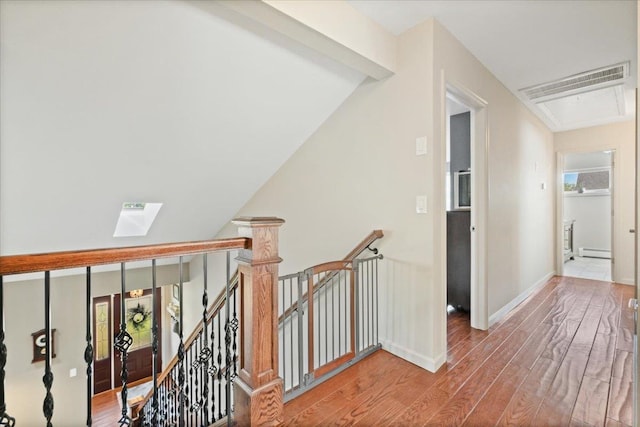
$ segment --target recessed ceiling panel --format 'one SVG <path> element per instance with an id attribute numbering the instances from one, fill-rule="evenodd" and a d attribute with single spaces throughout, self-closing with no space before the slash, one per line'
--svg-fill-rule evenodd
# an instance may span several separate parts
<path id="1" fill-rule="evenodd" d="M 595 121 L 624 118 L 627 114 L 625 110 L 624 93 L 621 86 L 615 86 L 575 95 L 560 98 L 544 102 L 537 104 L 540 109 L 555 123 L 558 128 L 565 129 L 576 127 Z"/>

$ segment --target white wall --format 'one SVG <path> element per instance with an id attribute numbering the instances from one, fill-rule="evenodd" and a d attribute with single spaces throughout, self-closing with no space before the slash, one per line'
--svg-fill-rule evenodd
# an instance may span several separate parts
<path id="1" fill-rule="evenodd" d="M 579 248 L 583 248 L 607 250 L 611 250 L 611 196 L 607 195 L 602 195 L 590 196 L 564 196 L 564 214 L 563 218 L 566 220 L 574 220 L 574 252 L 577 256 Z"/>
<path id="2" fill-rule="evenodd" d="M 441 69 L 489 100 L 491 141 L 490 161 L 492 194 L 490 209 L 491 240 L 489 245 L 490 313 L 494 313 L 553 272 L 553 199 L 551 191 L 540 190 L 540 182 L 550 182 L 553 175 L 553 150 L 551 133 L 439 24 L 428 21 L 407 31 L 398 38 L 398 69 L 394 76 L 380 82 L 366 81 L 344 103 L 253 197 L 237 215 L 273 214 L 287 220 L 281 230 L 281 274 L 291 273 L 321 262 L 341 258 L 373 228 L 382 228 L 386 234 L 379 246 L 386 259 L 381 264 L 382 307 L 381 338 L 389 350 L 425 368 L 434 369 L 444 362 L 446 346 L 445 316 L 445 273 L 440 266 L 444 231 L 444 145 L 432 143 L 445 137 L 444 118 L 440 124 L 445 95 L 439 91 Z M 415 156 L 415 138 L 428 137 L 428 156 Z M 415 214 L 416 195 L 427 195 L 428 214 Z M 233 226 L 223 230 L 222 236 L 233 236 Z M 434 30 L 437 34 L 434 54 Z"/>
<path id="3" fill-rule="evenodd" d="M 43 279 L 7 282 L 5 277 L 4 290 L 5 342 L 8 350 L 5 387 L 7 411 L 24 426 L 38 426 L 46 423 L 41 409 L 45 394 L 42 378 L 44 371 L 44 362 L 32 363 L 32 333 L 44 328 L 44 292 Z M 63 426 L 77 426 L 85 424 L 86 414 L 84 403 L 86 394 L 86 365 L 84 361 L 85 337 L 85 275 L 75 275 L 63 277 L 51 277 L 51 327 L 56 329 L 55 358 L 51 360 L 54 377 L 52 391 L 55 403 L 53 424 Z M 94 297 L 120 293 L 120 271 L 92 273 L 92 293 Z M 149 268 L 126 271 L 127 290 L 151 287 L 151 273 Z M 157 282 L 159 286 L 178 282 L 177 269 L 172 265 L 157 267 Z M 163 326 L 165 337 L 170 331 L 163 311 Z M 77 376 L 70 379 L 68 371 L 72 368 L 77 368 Z M 168 362 L 167 356 L 163 351 L 163 363 Z"/>
<path id="4" fill-rule="evenodd" d="M 613 238 L 615 262 L 613 268 L 613 277 L 616 282 L 626 284 L 634 284 L 634 235 L 628 231 L 635 228 L 634 201 L 635 148 L 635 125 L 634 121 L 623 122 L 569 131 L 554 134 L 555 150 L 560 154 L 609 150 L 615 150 L 614 184 L 615 188 L 613 206 L 615 215 L 614 222 Z"/>

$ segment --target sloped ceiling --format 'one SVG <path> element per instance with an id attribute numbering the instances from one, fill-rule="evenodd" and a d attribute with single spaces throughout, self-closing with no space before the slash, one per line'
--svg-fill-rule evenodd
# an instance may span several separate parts
<path id="1" fill-rule="evenodd" d="M 212 237 L 282 164 L 364 79 L 363 75 L 284 40 L 263 38 L 188 3 L 169 1 L 29 1 L 1 1 L 0 12 L 0 251 L 3 255 L 202 239 Z M 112 238 L 121 203 L 132 201 L 165 203 L 145 238 Z M 277 213 L 267 206 L 264 214 Z"/>

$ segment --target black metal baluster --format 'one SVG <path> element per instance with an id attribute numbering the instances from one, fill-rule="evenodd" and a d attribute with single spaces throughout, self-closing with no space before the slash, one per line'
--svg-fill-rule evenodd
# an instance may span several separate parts
<path id="1" fill-rule="evenodd" d="M 92 426 L 92 410 L 91 406 L 92 400 L 92 372 L 93 352 L 91 328 L 92 324 L 91 319 L 91 310 L 92 306 L 91 297 L 91 267 L 87 267 L 86 270 L 86 346 L 84 354 L 84 359 L 87 365 L 86 371 L 87 377 L 87 418 L 86 422 L 87 426 Z"/>
<path id="2" fill-rule="evenodd" d="M 189 368 L 187 371 L 185 368 L 185 375 L 188 375 L 185 379 L 184 400 L 185 412 L 185 416 L 188 416 L 187 412 L 189 412 L 190 407 L 192 388 L 193 368 L 192 361 L 193 351 L 193 347 L 191 346 L 185 350 L 185 358 L 186 364 Z"/>
<path id="3" fill-rule="evenodd" d="M 211 378 L 211 420 L 212 422 L 217 420 L 215 409 L 215 382 L 217 375 L 217 371 L 218 369 L 215 364 L 216 360 L 212 359 L 212 365 L 209 374 Z M 215 353 L 215 317 L 217 316 L 212 316 L 211 325 L 211 352 L 213 356 Z"/>
<path id="4" fill-rule="evenodd" d="M 183 257 L 179 256 L 179 274 L 180 278 L 179 285 L 179 307 L 180 311 L 179 316 L 179 336 L 180 342 L 178 351 L 179 365 L 178 379 L 179 395 L 179 415 L 178 424 L 180 427 L 184 427 L 184 416 L 185 418 L 184 409 L 185 404 L 184 399 L 185 399 L 184 388 L 185 378 L 184 361 L 185 351 L 183 337 L 183 261 Z"/>
<path id="5" fill-rule="evenodd" d="M 203 364 L 201 371 L 203 374 L 202 407 L 204 425 L 209 425 L 208 403 L 207 401 L 209 393 L 209 382 L 208 378 L 209 366 L 209 360 L 212 354 L 208 346 L 208 324 L 207 320 L 208 298 L 208 262 L 207 255 L 206 252 L 203 256 L 203 295 L 202 300 L 203 310 L 202 314 L 203 318 L 202 348 L 201 357 Z"/>
<path id="6" fill-rule="evenodd" d="M 221 323 L 222 321 L 220 313 L 217 315 L 218 319 L 218 334 L 217 338 L 218 344 L 218 373 L 217 377 L 218 383 L 218 419 L 220 419 L 224 416 L 222 412 L 222 373 L 223 369 L 222 364 L 221 334 Z"/>
<path id="7" fill-rule="evenodd" d="M 157 426 L 157 417 L 159 408 L 158 395 L 158 385 L 157 381 L 158 371 L 158 314 L 155 309 L 157 301 L 156 300 L 157 285 L 156 266 L 156 261 L 154 258 L 152 261 L 152 337 L 152 364 L 153 386 L 153 390 L 151 410 L 150 418 L 151 426 Z"/>
<path id="8" fill-rule="evenodd" d="M 50 326 L 51 314 L 50 287 L 50 272 L 45 270 L 45 349 L 46 353 L 45 364 L 45 374 L 42 379 L 46 389 L 46 394 L 43 405 L 43 410 L 47 423 L 47 427 L 52 427 L 51 419 L 53 415 L 54 406 L 54 402 L 51 390 L 54 377 L 51 368 L 51 358 L 52 354 L 51 343 L 51 324 Z"/>
<path id="9" fill-rule="evenodd" d="M 226 251 L 226 282 L 225 305 L 225 369 L 225 394 L 226 412 L 228 425 L 230 425 L 231 415 L 231 362 L 232 358 L 231 353 L 231 336 L 230 313 L 230 252 Z"/>
<path id="10" fill-rule="evenodd" d="M 131 423 L 131 419 L 128 415 L 128 411 L 127 396 L 128 392 L 127 383 L 128 376 L 127 359 L 127 352 L 133 341 L 131 336 L 126 330 L 125 294 L 126 290 L 125 283 L 125 263 L 121 263 L 121 287 L 120 302 L 121 306 L 120 321 L 121 321 L 119 334 L 114 338 L 114 346 L 116 350 L 120 351 L 122 367 L 121 372 L 122 388 L 121 392 L 122 408 L 122 416 L 118 422 L 120 426 L 129 426 Z"/>
<path id="11" fill-rule="evenodd" d="M 0 275 L 0 426 L 5 427 L 15 427 L 15 419 L 7 414 L 6 409 L 5 392 L 4 388 L 5 380 L 5 368 L 7 360 L 7 354 L 8 356 L 7 348 L 4 342 L 5 338 L 4 325 L 4 320 L 3 307 L 4 303 L 3 296 L 3 277 Z"/>
<path id="12" fill-rule="evenodd" d="M 233 336 L 232 351 L 233 349 L 233 379 L 237 378 L 238 372 L 238 356 L 237 352 L 238 348 L 237 343 L 237 332 L 239 328 L 239 321 L 237 315 L 237 309 L 236 292 L 238 288 L 237 285 L 233 290 L 233 318 L 232 322 Z"/>

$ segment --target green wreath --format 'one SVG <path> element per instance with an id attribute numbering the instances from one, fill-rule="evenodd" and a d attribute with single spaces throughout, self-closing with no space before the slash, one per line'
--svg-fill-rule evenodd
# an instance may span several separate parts
<path id="1" fill-rule="evenodd" d="M 139 302 L 136 307 L 130 308 L 127 311 L 127 319 L 131 324 L 134 329 L 139 330 L 144 328 L 145 321 L 148 319 L 151 313 L 150 311 L 145 309 Z"/>

